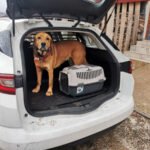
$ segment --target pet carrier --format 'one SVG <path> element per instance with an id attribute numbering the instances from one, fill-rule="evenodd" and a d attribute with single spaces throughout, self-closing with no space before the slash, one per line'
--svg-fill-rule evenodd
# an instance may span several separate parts
<path id="1" fill-rule="evenodd" d="M 104 82 L 106 79 L 104 73 L 103 68 L 99 66 L 89 65 L 75 65 L 73 66 L 64 68 L 60 73 L 59 78 L 59 80 L 60 90 L 64 93 L 68 95 L 75 96 L 79 96 L 88 94 L 99 91 L 102 89 Z"/>

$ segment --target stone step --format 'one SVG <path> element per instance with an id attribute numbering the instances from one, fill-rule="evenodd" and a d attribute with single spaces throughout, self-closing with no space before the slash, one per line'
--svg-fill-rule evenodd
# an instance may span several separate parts
<path id="1" fill-rule="evenodd" d="M 131 59 L 142 61 L 148 63 L 150 63 L 150 55 L 141 54 L 130 51 L 128 51 L 124 53 L 125 55 Z"/>
<path id="2" fill-rule="evenodd" d="M 131 45 L 130 51 L 136 53 L 148 55 L 150 55 L 150 48 L 146 48 L 138 47 L 137 45 L 135 46 L 134 44 L 132 47 Z"/>
<path id="3" fill-rule="evenodd" d="M 137 44 L 136 45 L 140 47 L 147 48 L 149 48 L 150 46 L 150 40 L 145 40 L 143 41 L 137 41 Z"/>
<path id="4" fill-rule="evenodd" d="M 136 45 L 131 45 L 130 47 L 130 51 L 131 51 L 135 52 L 136 50 Z"/>

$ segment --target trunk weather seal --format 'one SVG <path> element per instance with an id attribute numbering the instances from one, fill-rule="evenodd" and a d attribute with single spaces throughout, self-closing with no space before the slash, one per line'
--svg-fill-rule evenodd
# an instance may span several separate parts
<path id="1" fill-rule="evenodd" d="M 32 116 L 39 117 L 43 117 L 47 116 L 63 114 L 65 115 L 80 114 L 87 113 L 97 108 L 104 102 L 115 96 L 117 94 L 119 90 L 120 76 L 120 65 L 119 63 L 113 54 L 108 48 L 105 44 L 101 39 L 100 36 L 93 31 L 88 29 L 75 28 L 69 27 L 42 27 L 40 28 L 36 28 L 28 30 L 22 37 L 21 39 L 20 46 L 22 59 L 23 69 L 23 80 L 24 88 L 23 86 L 24 94 L 24 101 L 25 107 L 28 113 L 32 115 Z M 34 112 L 30 110 L 29 105 L 26 100 L 27 98 L 27 94 L 26 80 L 25 65 L 25 61 L 23 55 L 23 50 L 22 52 L 23 46 L 23 41 L 26 35 L 30 33 L 39 30 L 49 31 L 52 30 L 63 30 L 81 32 L 85 32 L 93 34 L 97 39 L 98 40 L 102 43 L 105 48 L 107 48 L 108 53 L 112 56 L 114 62 L 117 66 L 116 65 L 118 72 L 117 70 L 117 74 L 116 78 L 118 79 L 117 81 L 116 88 L 114 89 L 108 90 L 107 95 L 105 93 L 102 97 L 101 95 L 101 102 L 99 99 L 99 95 L 94 97 L 96 99 L 97 96 L 98 98 L 98 99 L 90 103 L 89 104 L 88 102 L 89 106 L 88 108 L 87 105 L 78 107 L 73 107 L 61 109 L 56 110 L 40 111 Z M 91 105 L 92 103 L 92 107 Z"/>

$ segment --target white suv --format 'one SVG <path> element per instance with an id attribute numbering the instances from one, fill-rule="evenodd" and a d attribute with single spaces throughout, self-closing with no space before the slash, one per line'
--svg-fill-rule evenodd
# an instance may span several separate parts
<path id="1" fill-rule="evenodd" d="M 15 150 L 17 149 L 22 150 L 26 149 L 37 150 L 52 148 L 76 141 L 83 138 L 99 132 L 111 127 L 119 123 L 128 117 L 133 111 L 134 104 L 133 99 L 133 93 L 134 81 L 131 72 L 131 64 L 129 59 L 123 55 L 108 37 L 99 29 L 97 25 L 107 12 L 110 7 L 114 4 L 115 0 L 103 0 L 99 1 L 95 0 L 77 0 L 73 1 L 69 0 L 44 0 L 7 0 L 7 14 L 12 19 L 12 23 L 10 20 L 1 21 L 0 38 L 0 148 L 8 150 Z M 36 83 L 36 78 L 35 67 L 33 61 L 33 49 L 34 35 L 41 31 L 46 32 L 52 36 L 54 42 L 65 40 L 77 40 L 81 42 L 86 46 L 87 60 L 89 63 L 103 67 L 106 78 L 103 88 L 99 91 L 85 96 L 75 97 L 67 96 L 59 91 L 58 82 L 59 71 L 68 65 L 68 61 L 55 70 L 54 77 L 54 95 L 50 97 L 45 96 L 45 87 L 47 87 L 47 75 L 44 71 L 42 82 L 43 82 L 43 86 L 38 94 L 33 94 L 32 89 Z"/>

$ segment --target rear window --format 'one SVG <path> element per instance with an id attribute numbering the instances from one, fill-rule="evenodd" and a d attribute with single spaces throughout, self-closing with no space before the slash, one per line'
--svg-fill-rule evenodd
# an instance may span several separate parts
<path id="1" fill-rule="evenodd" d="M 93 37 L 89 35 L 86 33 L 71 32 L 69 31 L 62 31 L 60 32 L 48 32 L 46 33 L 50 34 L 53 40 L 53 42 L 56 42 L 54 43 L 61 41 L 69 40 L 73 40 L 78 41 L 82 43 L 87 47 L 94 48 L 98 48 L 98 46 L 96 42 Z M 34 39 L 35 35 L 39 32 L 33 32 L 29 34 L 28 34 L 25 39 L 25 41 L 31 42 L 30 43 L 30 45 L 33 45 L 34 43 Z"/>

